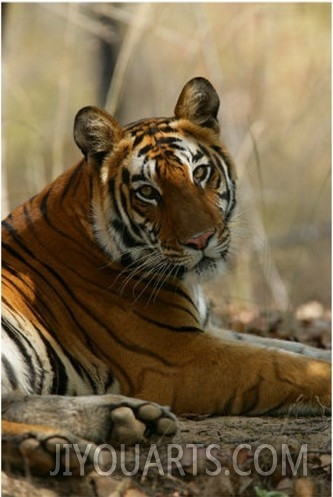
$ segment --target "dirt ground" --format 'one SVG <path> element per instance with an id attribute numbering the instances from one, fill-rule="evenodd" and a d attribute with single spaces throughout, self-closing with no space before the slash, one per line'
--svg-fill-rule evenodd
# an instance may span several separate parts
<path id="1" fill-rule="evenodd" d="M 2 472 L 2 497 L 210 497 L 329 497 L 331 492 L 331 420 L 328 416 L 318 417 L 210 417 L 191 416 L 179 419 L 179 432 L 175 438 L 167 444 L 163 442 L 126 450 L 123 460 L 119 451 L 113 453 L 109 463 L 102 468 L 98 465 L 89 473 L 85 470 L 83 476 L 77 477 L 71 476 L 35 477 L 26 473 L 25 475 Z M 282 331 L 286 329 L 287 318 L 290 338 L 324 348 L 330 348 L 330 316 L 314 303 L 297 310 L 295 315 L 286 317 L 276 314 L 264 315 L 255 312 L 243 314 L 223 311 L 224 325 L 245 332 L 284 338 Z M 132 476 L 123 475 L 132 472 Z"/>
<path id="2" fill-rule="evenodd" d="M 81 477 L 65 476 L 42 478 L 2 473 L 2 497 L 9 497 L 77 497 L 183 497 L 226 497 L 230 496 L 281 497 L 286 496 L 309 497 L 327 497 L 331 495 L 330 471 L 331 461 L 331 426 L 330 419 L 326 417 L 306 418 L 275 418 L 216 417 L 212 418 L 180 419 L 180 432 L 173 441 L 177 446 L 177 455 L 180 447 L 183 453 L 179 463 L 184 474 L 180 476 L 180 471 L 176 464 L 169 465 L 166 445 L 157 446 L 153 456 L 149 458 L 149 446 L 140 450 L 140 468 L 135 476 L 123 476 L 118 459 L 118 467 L 108 476 L 98 474 L 99 468 L 88 475 Z M 130 472 L 135 456 L 134 449 L 129 449 L 126 458 L 126 467 Z M 111 470 L 111 466 L 102 470 L 105 472 Z M 283 469 L 283 452 L 286 465 Z M 198 444 L 195 451 L 191 444 Z M 240 444 L 245 444 L 244 449 L 240 448 Z M 237 462 L 233 464 L 233 454 Z M 211 476 L 207 471 L 217 474 Z M 288 459 L 288 453 L 293 463 Z M 265 443 L 268 447 L 262 447 Z"/>

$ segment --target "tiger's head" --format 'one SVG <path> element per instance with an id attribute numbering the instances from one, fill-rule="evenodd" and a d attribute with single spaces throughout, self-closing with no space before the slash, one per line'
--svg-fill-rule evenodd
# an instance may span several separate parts
<path id="1" fill-rule="evenodd" d="M 168 118 L 143 119 L 123 128 L 106 112 L 95 107 L 84 107 L 76 116 L 74 128 L 74 139 L 95 172 L 97 180 L 92 202 L 94 235 L 97 241 L 109 258 L 125 267 L 134 269 L 162 281 L 171 276 L 181 278 L 189 274 L 201 280 L 216 274 L 217 270 L 223 267 L 228 256 L 230 241 L 230 221 L 235 205 L 235 180 L 232 162 L 225 148 L 219 140 L 219 125 L 217 119 L 219 99 L 214 87 L 202 77 L 190 80 L 183 89 L 176 104 L 174 117 Z"/>

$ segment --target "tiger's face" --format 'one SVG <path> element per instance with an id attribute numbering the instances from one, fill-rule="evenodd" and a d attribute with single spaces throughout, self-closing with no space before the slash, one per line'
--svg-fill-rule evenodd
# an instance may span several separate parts
<path id="1" fill-rule="evenodd" d="M 100 194 L 93 199 L 94 230 L 97 240 L 109 257 L 127 267 L 163 281 L 170 276 L 182 278 L 186 275 L 196 276 L 200 280 L 209 278 L 224 266 L 229 253 L 230 239 L 229 223 L 235 206 L 235 186 L 233 168 L 230 157 L 219 140 L 219 130 L 216 118 L 219 102 L 216 92 L 207 80 L 197 77 L 186 85 L 178 100 L 175 111 L 175 117 L 164 119 L 146 119 L 122 128 L 105 112 L 95 108 L 86 108 L 79 112 L 75 126 L 75 139 L 83 152 L 99 173 Z"/>

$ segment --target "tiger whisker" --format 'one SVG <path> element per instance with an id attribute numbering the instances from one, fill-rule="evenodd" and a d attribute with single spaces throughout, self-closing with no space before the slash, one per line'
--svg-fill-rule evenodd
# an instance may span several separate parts
<path id="1" fill-rule="evenodd" d="M 165 282 L 172 276 L 176 279 L 183 265 L 184 259 L 179 260 L 177 257 L 177 265 L 175 260 L 171 261 L 170 260 L 166 261 L 166 265 L 160 269 L 162 269 L 158 278 L 154 283 L 152 292 L 150 297 L 148 303 L 155 302 L 159 292 L 162 288 Z M 185 257 L 185 263 L 188 259 L 188 257 Z"/>
<path id="2" fill-rule="evenodd" d="M 165 260 L 161 260 L 158 264 L 151 268 L 151 270 L 149 276 L 151 276 L 151 277 L 147 282 L 143 289 L 141 290 L 140 294 L 136 297 L 135 301 L 139 300 L 143 294 L 146 290 L 146 289 L 150 287 L 152 282 L 154 282 L 154 277 L 156 274 L 160 274 L 160 271 L 164 269 L 166 261 Z M 134 291 L 140 282 L 137 282 L 134 287 L 133 290 Z"/>
<path id="3" fill-rule="evenodd" d="M 149 304 L 152 300 L 154 303 L 156 299 L 159 292 L 167 278 L 167 277 L 171 275 L 171 271 L 168 270 L 172 268 L 172 266 L 170 262 L 164 261 L 164 263 L 160 268 L 157 279 L 153 280 L 152 281 L 152 291 L 148 301 Z M 153 297 L 154 293 L 155 295 L 154 300 Z"/>
<path id="4" fill-rule="evenodd" d="M 161 263 L 161 254 L 157 253 L 153 254 L 149 254 L 149 257 L 145 257 L 138 265 L 138 261 L 136 261 L 136 264 L 133 270 L 130 270 L 130 272 L 126 277 L 122 283 L 120 290 L 121 295 L 130 281 L 140 274 L 146 278 L 150 276 L 150 274 L 154 274 L 156 271 L 156 264 Z M 134 290 L 139 283 L 138 281 L 134 287 Z M 129 272 L 129 268 L 130 267 L 126 268 L 126 272 Z"/>
<path id="5" fill-rule="evenodd" d="M 153 289 L 148 303 L 153 302 L 155 302 L 158 295 L 166 280 L 171 276 L 172 276 L 172 271 L 174 267 L 174 265 L 170 262 L 168 262 L 164 269 L 164 270 L 160 275 L 156 283 L 153 287 Z M 176 275 L 179 271 L 180 267 L 176 269 Z"/>
<path id="6" fill-rule="evenodd" d="M 123 276 L 127 274 L 127 276 L 132 275 L 138 271 L 140 271 L 141 267 L 146 264 L 150 264 L 149 260 L 150 260 L 148 256 L 152 256 L 150 255 L 156 256 L 155 251 L 152 255 L 151 250 L 146 249 L 147 253 L 143 254 L 142 253 L 142 249 L 140 249 L 134 248 L 129 251 L 125 252 L 125 255 L 129 255 L 133 256 L 133 252 L 140 252 L 141 254 L 139 258 L 134 260 L 133 261 L 133 262 L 122 269 L 122 270 L 117 276 L 112 285 L 113 286 L 117 283 L 120 278 L 121 280 Z"/>

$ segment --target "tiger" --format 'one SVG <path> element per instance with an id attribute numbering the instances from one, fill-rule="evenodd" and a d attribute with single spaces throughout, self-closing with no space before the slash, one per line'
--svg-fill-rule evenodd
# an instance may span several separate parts
<path id="1" fill-rule="evenodd" d="M 236 208 L 236 172 L 233 159 L 221 140 L 218 114 L 221 100 L 212 84 L 204 77 L 195 77 L 186 83 L 180 94 L 172 118 L 146 118 L 122 127 L 107 111 L 93 106 L 86 106 L 77 113 L 74 123 L 74 139 L 82 154 L 78 164 L 66 171 L 36 195 L 13 211 L 2 223 L 2 374 L 3 457 L 6 464 L 44 474 L 54 467 L 55 445 L 109 443 L 117 446 L 171 439 L 178 431 L 178 415 L 191 413 L 211 415 L 242 415 L 325 414 L 330 411 L 330 353 L 297 343 L 258 337 L 216 328 L 212 323 L 202 284 L 223 272 L 229 263 L 233 237 L 232 222 Z"/>

